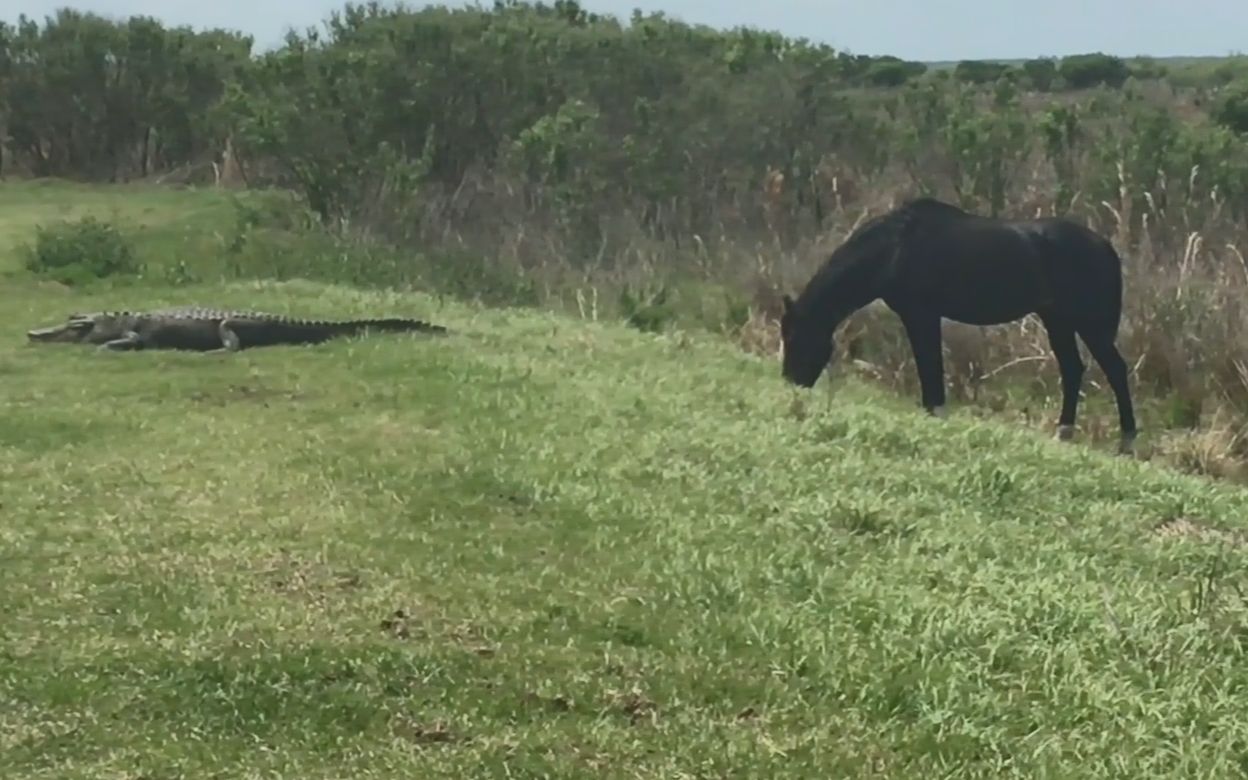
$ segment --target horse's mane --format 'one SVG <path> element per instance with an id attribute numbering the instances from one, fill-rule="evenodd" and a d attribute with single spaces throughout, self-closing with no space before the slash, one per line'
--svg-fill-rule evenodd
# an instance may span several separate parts
<path id="1" fill-rule="evenodd" d="M 943 219 L 968 215 L 963 209 L 930 197 L 918 197 L 907 200 L 890 210 L 866 220 L 847 237 L 828 257 L 814 275 L 798 299 L 799 306 L 810 300 L 820 300 L 829 286 L 837 284 L 860 267 L 862 263 L 893 258 L 916 224 L 932 218 Z"/>

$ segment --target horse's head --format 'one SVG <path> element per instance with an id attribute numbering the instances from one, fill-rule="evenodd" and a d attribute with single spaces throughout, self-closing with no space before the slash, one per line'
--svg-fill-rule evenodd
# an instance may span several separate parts
<path id="1" fill-rule="evenodd" d="M 833 355 L 834 345 L 832 335 L 798 311 L 792 298 L 786 294 L 783 298 L 783 312 L 781 318 L 782 358 L 782 373 L 785 379 L 794 384 L 808 388 L 813 387 Z"/>

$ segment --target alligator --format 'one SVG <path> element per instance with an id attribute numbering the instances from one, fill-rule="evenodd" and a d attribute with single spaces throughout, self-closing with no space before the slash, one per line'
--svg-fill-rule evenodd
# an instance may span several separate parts
<path id="1" fill-rule="evenodd" d="M 117 311 L 70 315 L 63 324 L 27 331 L 30 342 L 91 344 L 111 350 L 171 349 L 201 351 L 234 351 L 261 346 L 315 344 L 369 330 L 396 332 L 415 331 L 445 335 L 447 328 L 418 320 L 395 318 L 340 321 L 305 320 L 261 312 L 186 307 L 154 310 L 146 312 Z"/>

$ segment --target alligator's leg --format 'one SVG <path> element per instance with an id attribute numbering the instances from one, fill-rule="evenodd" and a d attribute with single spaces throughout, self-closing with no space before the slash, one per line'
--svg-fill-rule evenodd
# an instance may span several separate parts
<path id="1" fill-rule="evenodd" d="M 99 350 L 124 351 L 138 350 L 143 348 L 143 344 L 139 334 L 132 330 L 127 332 L 121 337 L 101 344 Z"/>
<path id="2" fill-rule="evenodd" d="M 234 352 L 241 350 L 241 343 L 238 335 L 230 326 L 230 321 L 227 319 L 223 319 L 218 326 L 218 330 L 224 350 Z"/>

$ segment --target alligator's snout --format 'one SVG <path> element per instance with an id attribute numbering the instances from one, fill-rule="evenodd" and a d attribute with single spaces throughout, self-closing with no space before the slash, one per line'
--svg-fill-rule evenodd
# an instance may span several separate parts
<path id="1" fill-rule="evenodd" d="M 28 339 L 32 341 L 46 341 L 51 340 L 68 329 L 63 326 L 57 326 L 55 327 L 32 329 L 27 332 Z"/>
<path id="2" fill-rule="evenodd" d="M 89 323 L 71 322 L 54 326 L 29 330 L 27 336 L 29 341 L 42 343 L 55 342 L 76 342 L 81 340 L 90 328 Z"/>

